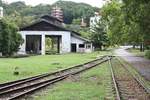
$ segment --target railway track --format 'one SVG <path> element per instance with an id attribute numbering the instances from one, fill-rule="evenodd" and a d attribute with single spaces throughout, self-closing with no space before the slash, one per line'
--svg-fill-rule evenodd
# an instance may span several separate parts
<path id="1" fill-rule="evenodd" d="M 126 65 L 121 62 L 121 61 L 117 59 L 113 59 L 113 61 L 109 60 L 110 67 L 111 69 L 113 84 L 114 88 L 116 92 L 115 91 L 116 99 L 119 100 L 150 100 L 150 94 L 148 89 L 143 84 L 140 80 L 130 72 Z"/>
<path id="2" fill-rule="evenodd" d="M 65 79 L 71 75 L 75 75 L 92 68 L 104 62 L 108 61 L 108 57 L 106 56 L 104 56 L 95 60 L 90 61 L 86 63 L 71 67 L 71 68 L 66 69 L 62 70 L 52 73 L 47 73 L 28 78 L 15 81 L 6 83 L 0 84 L 0 100 L 12 100 L 20 98 L 26 95 L 43 88 L 47 86 L 55 83 Z"/>

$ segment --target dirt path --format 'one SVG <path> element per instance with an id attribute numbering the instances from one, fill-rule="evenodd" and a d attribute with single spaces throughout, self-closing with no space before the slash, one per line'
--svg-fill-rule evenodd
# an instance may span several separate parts
<path id="1" fill-rule="evenodd" d="M 126 46 L 119 48 L 121 49 L 117 49 L 116 48 L 115 53 L 117 56 L 121 56 L 122 58 L 128 62 L 134 67 L 136 67 L 134 68 L 138 70 L 136 71 L 140 71 L 139 72 L 146 80 L 150 81 L 150 60 L 140 57 L 136 57 L 136 56 L 126 51 L 128 50 L 125 50 L 129 47 L 124 47 Z"/>

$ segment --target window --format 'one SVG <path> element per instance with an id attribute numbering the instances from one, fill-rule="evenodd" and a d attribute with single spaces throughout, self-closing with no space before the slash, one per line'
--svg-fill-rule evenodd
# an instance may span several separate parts
<path id="1" fill-rule="evenodd" d="M 90 43 L 89 45 L 88 43 L 86 46 L 87 49 L 90 49 L 91 47 Z"/>
<path id="2" fill-rule="evenodd" d="M 79 48 L 84 48 L 84 44 L 79 44 Z"/>

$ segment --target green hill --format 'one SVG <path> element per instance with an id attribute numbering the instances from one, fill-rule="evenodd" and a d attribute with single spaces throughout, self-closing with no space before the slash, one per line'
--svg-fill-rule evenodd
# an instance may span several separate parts
<path id="1" fill-rule="evenodd" d="M 4 9 L 4 15 L 7 16 L 11 16 L 11 17 L 19 15 L 21 17 L 27 17 L 25 18 L 24 19 L 24 20 L 29 18 L 33 19 L 37 18 L 42 15 L 45 14 L 50 14 L 52 7 L 57 5 L 58 6 L 62 8 L 64 12 L 64 22 L 67 24 L 71 24 L 73 19 L 77 19 L 83 17 L 87 19 L 89 19 L 90 16 L 93 16 L 94 12 L 99 10 L 99 8 L 93 7 L 87 4 L 81 3 L 77 3 L 69 1 L 61 1 L 61 0 L 51 5 L 48 5 L 40 4 L 36 6 L 34 6 L 26 5 L 25 2 L 20 1 L 11 3 L 9 4 L 5 3 L 0 0 L 0 4 Z M 16 14 L 18 15 L 15 15 Z"/>

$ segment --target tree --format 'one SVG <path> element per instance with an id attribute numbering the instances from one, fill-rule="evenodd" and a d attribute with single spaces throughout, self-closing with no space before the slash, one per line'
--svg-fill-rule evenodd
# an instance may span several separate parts
<path id="1" fill-rule="evenodd" d="M 111 0 L 111 2 L 107 3 L 102 9 L 102 18 L 104 19 L 108 26 L 108 30 L 107 32 L 112 45 L 115 44 L 122 44 L 127 43 L 135 45 L 140 45 L 142 51 L 144 50 L 143 45 L 148 45 L 148 42 L 150 45 L 150 13 L 149 15 L 150 9 L 150 1 L 148 0 Z"/>
<path id="2" fill-rule="evenodd" d="M 3 4 L 2 0 L 0 0 L 0 6 L 4 5 Z"/>
<path id="3" fill-rule="evenodd" d="M 72 24 L 75 25 L 81 25 L 81 18 L 77 18 L 79 19 L 73 19 Z"/>
<path id="4" fill-rule="evenodd" d="M 126 18 L 128 22 L 129 23 L 127 23 L 130 27 L 132 24 L 133 23 L 137 24 L 135 25 L 139 27 L 135 28 L 135 30 L 137 30 L 135 34 L 134 33 L 134 37 L 137 33 L 140 39 L 139 43 L 141 44 L 141 51 L 145 50 L 144 49 L 142 44 L 144 44 L 144 42 L 146 46 L 146 43 L 146 42 L 150 40 L 150 14 L 149 16 L 150 10 L 150 1 L 148 0 L 123 0 L 124 5 L 123 8 L 126 14 Z"/>
<path id="5" fill-rule="evenodd" d="M 87 27 L 84 27 L 82 28 L 78 31 L 81 35 L 83 37 L 89 39 L 91 39 L 91 34 L 92 34 L 89 30 L 91 29 Z"/>
<path id="6" fill-rule="evenodd" d="M 16 11 L 14 11 L 14 13 L 10 15 L 5 17 L 5 20 L 6 18 L 9 22 L 14 23 L 19 27 L 23 27 L 28 25 L 32 23 L 34 20 L 35 19 L 34 16 L 23 16 L 19 13 Z"/>
<path id="7" fill-rule="evenodd" d="M 86 18 L 86 22 L 89 22 L 89 18 L 94 15 L 95 10 L 96 11 L 99 11 L 99 8 L 93 7 L 90 5 L 83 3 L 77 3 L 70 1 L 61 1 L 61 0 L 57 2 L 52 5 L 52 6 L 56 6 L 56 5 L 62 8 L 64 12 L 64 22 L 67 24 L 71 24 L 73 20 L 74 19 L 76 19 L 81 18 L 79 19 L 83 18 Z"/>
<path id="8" fill-rule="evenodd" d="M 48 37 L 47 37 L 45 41 L 46 45 L 45 44 L 46 48 L 46 51 L 49 51 L 52 47 L 52 39 Z"/>
<path id="9" fill-rule="evenodd" d="M 103 7 L 101 10 L 102 16 L 102 20 L 104 21 L 107 28 L 107 34 L 110 41 L 110 45 L 112 45 L 112 46 L 117 44 L 118 45 L 128 41 L 127 34 L 126 35 L 127 31 L 127 27 L 124 20 L 124 13 L 122 13 L 122 3 L 121 3 L 117 0 L 112 0 L 112 1 L 108 3 L 104 6 Z"/>
<path id="10" fill-rule="evenodd" d="M 24 18 L 24 17 L 28 17 L 29 15 L 29 17 L 38 18 L 43 15 L 46 14 L 50 14 L 51 12 L 52 7 L 56 6 L 56 5 L 62 8 L 63 10 L 64 18 L 64 22 L 67 24 L 71 24 L 73 20 L 73 19 L 77 19 L 82 17 L 85 18 L 86 18 L 86 22 L 89 22 L 89 18 L 94 15 L 94 12 L 99 10 L 99 8 L 93 7 L 90 5 L 83 3 L 77 3 L 69 1 L 60 1 L 60 0 L 55 3 L 51 5 L 45 4 L 40 4 L 36 6 L 33 7 L 33 6 L 26 5 L 25 2 L 21 1 L 15 2 L 9 4 L 4 2 L 3 3 L 0 1 L 1 6 L 3 6 L 4 10 L 4 15 L 6 16 L 10 16 L 16 12 L 20 14 L 20 16 Z"/>
<path id="11" fill-rule="evenodd" d="M 101 19 L 98 23 L 97 21 L 97 23 L 91 30 L 92 34 L 91 32 L 91 38 L 90 36 L 92 43 L 93 41 L 93 45 L 94 45 L 96 49 L 98 49 L 102 50 L 102 46 L 105 46 L 103 47 L 107 46 L 108 42 L 107 33 L 106 34 L 106 29 L 105 25 Z"/>
<path id="12" fill-rule="evenodd" d="M 7 56 L 11 56 L 13 53 L 18 51 L 20 44 L 24 43 L 23 42 L 23 40 L 20 34 L 16 32 L 18 31 L 18 29 L 15 24 L 9 22 L 4 19 L 1 19 L 0 22 L 0 53 L 1 51 L 2 55 Z"/>

